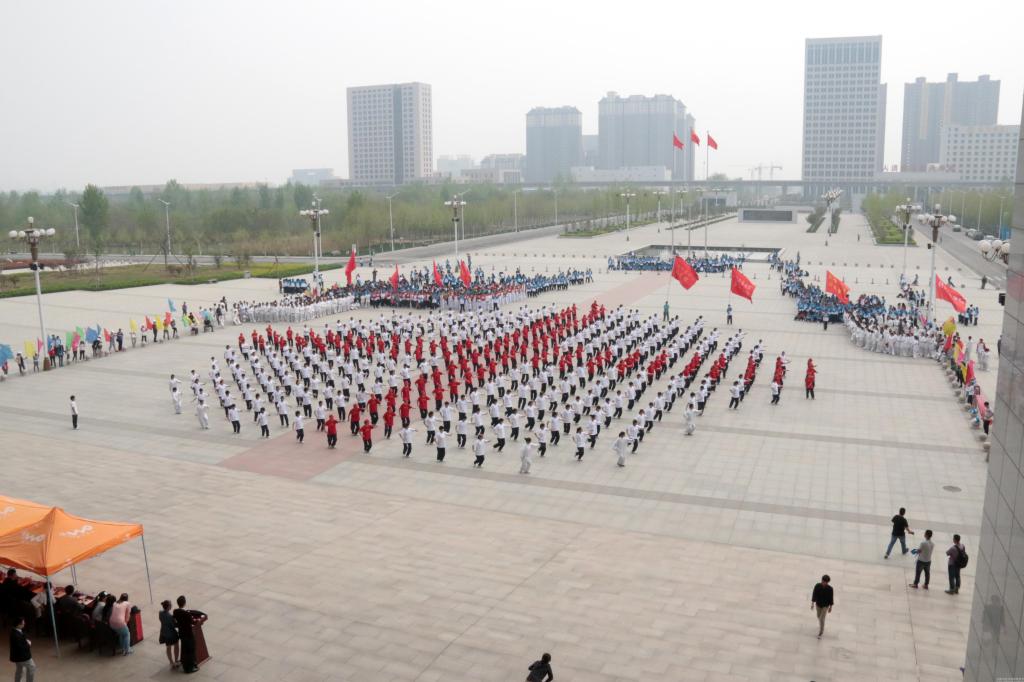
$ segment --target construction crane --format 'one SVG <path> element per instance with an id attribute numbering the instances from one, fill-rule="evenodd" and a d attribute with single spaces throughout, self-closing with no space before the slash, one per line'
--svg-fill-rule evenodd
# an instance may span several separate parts
<path id="1" fill-rule="evenodd" d="M 770 182 L 774 179 L 774 170 L 783 170 L 782 166 L 772 164 L 767 166 L 763 164 L 747 169 L 751 174 L 751 180 L 754 180 L 754 173 L 757 172 L 757 180 L 759 181 L 763 180 L 763 171 L 767 169 L 769 173 Z"/>

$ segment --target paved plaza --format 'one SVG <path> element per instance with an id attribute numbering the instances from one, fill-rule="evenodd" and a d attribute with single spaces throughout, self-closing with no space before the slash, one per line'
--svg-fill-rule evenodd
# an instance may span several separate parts
<path id="1" fill-rule="evenodd" d="M 155 602 L 182 594 L 211 617 L 205 633 L 213 658 L 199 674 L 216 680 L 515 681 L 525 679 L 528 664 L 549 650 L 558 680 L 708 680 L 959 680 L 964 658 L 986 471 L 984 452 L 941 368 L 934 361 L 869 353 L 852 345 L 846 328 L 794 321 L 795 299 L 780 295 L 778 275 L 760 263 L 744 269 L 757 286 L 753 304 L 729 294 L 729 277 L 711 273 L 686 292 L 665 273 L 606 273 L 606 257 L 651 244 L 670 244 L 671 232 L 654 225 L 590 239 L 543 237 L 471 251 L 474 265 L 543 273 L 571 267 L 594 269 L 594 282 L 528 299 L 527 305 L 625 306 L 660 315 L 665 298 L 685 326 L 699 315 L 722 329 L 730 301 L 747 346 L 763 338 L 769 366 L 783 350 L 793 361 L 780 406 L 769 406 L 768 379 L 760 378 L 738 411 L 727 410 L 728 391 L 715 391 L 693 437 L 683 438 L 681 408 L 669 413 L 620 470 L 607 437 L 579 463 L 565 440 L 534 461 L 531 477 L 520 476 L 517 447 L 489 456 L 482 471 L 471 467 L 471 452 L 450 447 L 442 465 L 418 432 L 412 458 L 402 459 L 397 435 L 387 442 L 378 431 L 371 456 L 343 426 L 336 451 L 309 427 L 303 446 L 273 420 L 269 442 L 245 414 L 237 437 L 214 404 L 210 431 L 202 431 L 188 404 L 175 416 L 167 387 L 168 375 L 204 370 L 248 325 L 163 343 L 0 385 L 1 493 L 62 507 L 79 516 L 144 523 Z M 709 247 L 782 247 L 824 285 L 826 268 L 845 279 L 854 295 L 877 292 L 895 303 L 903 248 L 874 246 L 864 219 L 844 213 L 838 235 L 807 234 L 805 225 L 722 222 L 707 229 Z M 149 605 L 141 550 L 136 540 L 78 567 L 81 590 L 127 591 L 142 608 L 147 637 L 132 657 L 111 659 L 67 648 L 58 661 L 48 639 L 36 639 L 34 650 L 41 680 L 163 679 L 171 677 L 158 639 L 157 604 Z M 128 320 L 163 314 L 168 298 L 195 308 L 220 300 L 276 298 L 277 281 L 251 279 L 204 285 L 50 294 L 43 297 L 48 327 L 54 333 L 92 324 L 128 330 Z M 936 531 L 932 590 L 907 590 L 915 566 L 911 556 L 882 559 L 892 514 L 906 506 L 916 545 L 926 527 Z M 995 348 L 1003 315 L 993 290 L 979 291 L 979 278 L 939 249 L 937 269 L 981 309 L 980 324 L 966 332 Z M 0 340 L 16 348 L 38 335 L 35 298 L 0 299 Z M 961 533 L 972 558 L 960 596 L 945 595 L 945 550 L 953 533 Z M 810 590 L 824 572 L 832 576 L 837 604 L 819 641 Z M 909 250 L 910 271 L 927 284 L 929 252 L 922 246 Z M 808 357 L 818 366 L 817 400 L 805 400 L 801 382 Z M 985 393 L 994 396 L 998 354 L 979 379 Z M 68 395 L 77 395 L 81 428 L 72 432 L 67 404 Z M 693 248 L 703 248 L 704 232 L 694 231 Z M 939 301 L 939 318 L 953 314 L 950 305 Z M 378 310 L 345 314 L 376 318 Z"/>

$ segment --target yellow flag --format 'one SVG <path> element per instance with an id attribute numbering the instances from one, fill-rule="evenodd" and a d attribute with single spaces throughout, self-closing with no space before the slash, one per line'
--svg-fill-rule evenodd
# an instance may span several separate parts
<path id="1" fill-rule="evenodd" d="M 942 330 L 945 336 L 950 336 L 955 333 L 956 329 L 956 324 L 952 315 L 942 326 Z"/>
<path id="2" fill-rule="evenodd" d="M 158 315 L 155 319 L 155 326 L 157 331 L 162 331 L 163 329 L 163 323 L 162 319 Z"/>
<path id="3" fill-rule="evenodd" d="M 35 344 L 31 341 L 25 341 L 24 344 L 25 353 L 24 353 L 26 357 L 31 358 L 35 357 L 36 353 L 36 348 Z"/>
<path id="4" fill-rule="evenodd" d="M 137 324 L 134 319 L 130 319 L 129 323 L 130 331 L 133 332 L 137 332 L 138 328 Z"/>

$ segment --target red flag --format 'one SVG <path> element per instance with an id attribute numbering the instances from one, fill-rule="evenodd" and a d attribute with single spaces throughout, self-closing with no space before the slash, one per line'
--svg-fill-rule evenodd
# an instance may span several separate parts
<path id="1" fill-rule="evenodd" d="M 152 328 L 153 328 L 154 324 L 152 320 L 147 316 L 145 316 L 145 320 L 143 328 L 144 330 L 148 330 Z"/>
<path id="2" fill-rule="evenodd" d="M 108 343 L 109 343 L 111 339 L 111 335 L 109 331 L 110 330 L 104 329 L 103 331 L 104 341 Z"/>
<path id="3" fill-rule="evenodd" d="M 951 303 L 955 310 L 961 313 L 966 310 L 966 300 L 963 295 L 950 286 L 942 282 L 937 274 L 935 285 L 936 289 L 935 296 L 937 300 L 941 299 Z"/>
<path id="4" fill-rule="evenodd" d="M 37 338 L 37 353 L 42 351 L 43 347 L 43 342 L 41 339 Z"/>
<path id="5" fill-rule="evenodd" d="M 752 302 L 752 296 L 756 286 L 744 275 L 740 271 L 734 267 L 731 274 L 731 292 L 739 296 L 746 298 Z"/>
<path id="6" fill-rule="evenodd" d="M 826 292 L 834 294 L 842 304 L 847 304 L 850 302 L 849 297 L 849 287 L 839 278 L 834 275 L 829 271 L 826 272 Z"/>
<path id="7" fill-rule="evenodd" d="M 699 145 L 700 145 L 700 139 L 696 132 L 694 132 L 696 131 L 691 129 L 691 140 L 694 144 Z"/>
<path id="8" fill-rule="evenodd" d="M 170 312 L 169 311 L 165 313 L 164 321 L 164 325 L 169 327 L 170 325 L 172 320 L 172 316 Z"/>
<path id="9" fill-rule="evenodd" d="M 396 264 L 394 272 L 389 279 L 393 289 L 397 291 L 399 284 L 399 269 L 397 264 Z"/>
<path id="10" fill-rule="evenodd" d="M 684 144 L 674 132 L 672 141 L 675 148 L 682 149 L 684 148 Z"/>
<path id="11" fill-rule="evenodd" d="M 345 270 L 346 277 L 348 286 L 351 286 L 352 282 L 352 273 L 356 268 L 356 257 L 355 248 L 353 247 L 350 254 L 350 257 L 347 263 Z"/>
<path id="12" fill-rule="evenodd" d="M 717 143 L 708 131 L 706 136 L 707 140 L 707 145 L 709 148 L 717 150 L 718 148 Z"/>
<path id="13" fill-rule="evenodd" d="M 441 275 L 436 264 L 436 260 L 433 263 L 433 278 L 436 285 L 440 287 L 443 286 L 443 280 Z"/>
<path id="14" fill-rule="evenodd" d="M 470 271 L 468 267 L 465 262 L 460 260 L 459 263 L 460 274 L 460 278 L 465 287 L 470 287 L 472 283 L 472 276 Z"/>
<path id="15" fill-rule="evenodd" d="M 685 259 L 677 255 L 675 258 L 671 274 L 672 278 L 676 280 L 686 289 L 691 288 L 699 279 L 698 275 Z"/>

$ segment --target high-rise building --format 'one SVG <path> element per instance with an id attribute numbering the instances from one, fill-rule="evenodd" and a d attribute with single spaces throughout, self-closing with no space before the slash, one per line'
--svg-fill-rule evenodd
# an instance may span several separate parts
<path id="1" fill-rule="evenodd" d="M 443 176 L 454 178 L 460 177 L 463 171 L 471 170 L 477 167 L 471 156 L 467 155 L 442 155 L 437 158 L 437 172 Z"/>
<path id="2" fill-rule="evenodd" d="M 882 169 L 883 161 L 886 96 L 886 88 L 880 81 L 882 36 L 806 39 L 805 49 L 802 176 L 804 181 L 815 183 L 804 190 L 814 197 L 835 185 L 847 186 L 855 192 L 867 191 L 856 182 L 868 183 Z"/>
<path id="3" fill-rule="evenodd" d="M 334 178 L 334 172 L 332 168 L 315 168 L 313 169 L 293 169 L 292 175 L 290 181 L 294 184 L 301 184 L 312 187 L 318 187 L 324 181 L 330 180 Z"/>
<path id="4" fill-rule="evenodd" d="M 1024 138 L 1018 138 L 1017 170 L 1009 264 L 1006 273 L 1008 283 L 1002 323 L 1002 340 L 999 346 L 999 373 L 994 401 L 990 400 L 996 416 L 992 426 L 980 539 L 972 556 L 974 579 L 973 606 L 968 637 L 965 678 L 970 682 L 991 682 L 1019 677 L 1024 666 L 1024 452 L 1024 393 L 1020 390 L 1024 382 L 1024 289 L 1019 284 L 1024 277 Z M 1023 119 L 1018 131 L 1024 128 Z"/>
<path id="5" fill-rule="evenodd" d="M 599 167 L 599 135 L 595 134 L 584 134 L 582 138 L 583 153 L 582 166 Z"/>
<path id="6" fill-rule="evenodd" d="M 525 182 L 534 183 L 550 183 L 557 178 L 570 179 L 570 168 L 579 165 L 582 158 L 582 114 L 576 107 L 564 106 L 554 108 L 538 107 L 530 110 L 526 115 L 526 163 L 523 174 Z"/>
<path id="7" fill-rule="evenodd" d="M 997 120 L 1000 86 L 1000 80 L 992 81 L 988 75 L 981 75 L 976 82 L 959 82 L 957 73 L 950 73 L 945 82 L 929 83 L 922 77 L 904 85 L 903 127 L 900 171 L 926 171 L 929 164 L 939 163 L 941 129 L 948 125 L 995 125 Z"/>
<path id="8" fill-rule="evenodd" d="M 1016 125 L 986 125 L 982 126 L 948 125 L 943 128 L 941 135 L 939 164 L 944 169 L 956 172 L 962 180 L 981 182 L 1006 183 L 1013 182 L 1017 171 L 1018 143 L 1020 135 L 1020 127 Z"/>
<path id="9" fill-rule="evenodd" d="M 433 170 L 431 86 L 423 83 L 409 83 L 351 87 L 347 89 L 348 119 L 348 150 L 350 179 L 355 183 L 397 185 L 429 177 Z"/>
<path id="10" fill-rule="evenodd" d="M 495 154 L 490 154 L 481 159 L 480 168 L 485 169 L 493 169 L 503 171 L 518 171 L 522 169 L 524 161 L 524 155 L 519 153 L 499 153 Z"/>
<path id="11" fill-rule="evenodd" d="M 690 142 L 690 129 L 693 124 L 693 117 L 689 116 L 685 104 L 669 95 L 656 95 L 652 97 L 637 95 L 622 97 L 611 91 L 599 101 L 599 141 L 598 164 L 601 169 L 660 166 L 669 170 L 674 180 L 693 180 L 693 148 Z M 673 133 L 684 142 L 684 148 L 679 150 L 673 146 Z"/>

